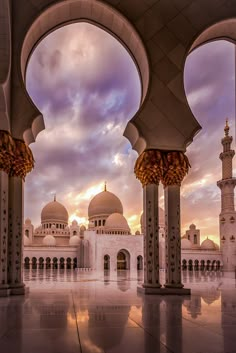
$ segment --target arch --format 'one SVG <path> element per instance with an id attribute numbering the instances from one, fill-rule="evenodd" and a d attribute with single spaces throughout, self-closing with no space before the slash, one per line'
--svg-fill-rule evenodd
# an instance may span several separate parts
<path id="1" fill-rule="evenodd" d="M 220 21 L 211 26 L 210 26 L 201 33 L 194 41 L 191 46 L 189 50 L 189 53 L 193 51 L 202 45 L 212 41 L 223 39 L 236 43 L 236 20 L 235 18 L 231 18 L 226 20 Z"/>
<path id="2" fill-rule="evenodd" d="M 29 257 L 25 257 L 24 260 L 24 269 L 29 269 L 30 267 L 30 261 Z"/>
<path id="3" fill-rule="evenodd" d="M 117 270 L 129 270 L 130 268 L 130 253 L 125 249 L 121 249 L 117 254 Z"/>
<path id="4" fill-rule="evenodd" d="M 39 263 L 38 267 L 39 269 L 43 269 L 44 267 L 44 258 L 42 257 L 39 258 Z"/>
<path id="5" fill-rule="evenodd" d="M 197 234 L 194 234 L 194 244 L 197 244 Z"/>
<path id="6" fill-rule="evenodd" d="M 199 260 L 196 259 L 194 262 L 194 268 L 195 270 L 199 270 Z"/>
<path id="7" fill-rule="evenodd" d="M 110 257 L 107 253 L 105 256 L 104 254 L 104 270 L 110 270 Z"/>
<path id="8" fill-rule="evenodd" d="M 211 269 L 211 261 L 209 260 L 207 260 L 206 265 L 206 269 L 209 270 Z"/>
<path id="9" fill-rule="evenodd" d="M 193 269 L 193 261 L 191 258 L 188 262 L 188 268 L 191 272 Z"/>
<path id="10" fill-rule="evenodd" d="M 73 269 L 77 268 L 77 257 L 76 257 L 74 258 L 73 259 Z"/>
<path id="11" fill-rule="evenodd" d="M 137 270 L 143 270 L 143 258 L 140 254 L 137 258 Z"/>
<path id="12" fill-rule="evenodd" d="M 27 228 L 25 231 L 25 236 L 29 237 L 29 230 Z"/>
<path id="13" fill-rule="evenodd" d="M 69 256 L 66 260 L 66 269 L 71 269 L 72 264 L 72 260 Z"/>
<path id="14" fill-rule="evenodd" d="M 141 87 L 141 105 L 147 94 L 149 83 L 149 63 L 147 53 L 140 37 L 138 33 L 131 23 L 119 12 L 109 5 L 103 2 L 90 0 L 85 1 L 81 0 L 69 0 L 67 1 L 54 4 L 45 9 L 31 24 L 23 40 L 20 56 L 20 68 L 23 81 L 25 80 L 25 74 L 28 61 L 34 49 L 41 40 L 51 32 L 67 24 L 78 22 L 87 22 L 99 27 L 107 32 L 117 39 L 126 49 L 133 59 L 140 77 Z M 37 134 L 44 129 L 44 125 L 41 113 L 37 111 L 36 116 L 32 123 L 32 126 L 27 128 L 24 133 L 24 139 L 28 144 L 35 141 Z"/>
<path id="15" fill-rule="evenodd" d="M 51 267 L 51 258 L 50 257 L 46 257 L 46 265 L 45 263 L 46 269 L 50 269 Z"/>
<path id="16" fill-rule="evenodd" d="M 32 259 L 32 269 L 37 269 L 37 259 L 38 258 L 34 257 Z"/>
<path id="17" fill-rule="evenodd" d="M 52 268 L 54 269 L 58 269 L 58 260 L 55 256 L 52 261 Z"/>
<path id="18" fill-rule="evenodd" d="M 205 269 L 205 262 L 206 261 L 202 260 L 201 261 L 200 269 L 203 270 Z"/>
<path id="19" fill-rule="evenodd" d="M 222 261 L 218 260 L 216 262 L 216 269 L 219 270 L 221 269 L 221 262 Z"/>
<path id="20" fill-rule="evenodd" d="M 77 235 L 77 231 L 74 230 L 73 232 L 73 236 L 76 235 Z"/>
<path id="21" fill-rule="evenodd" d="M 182 269 L 185 270 L 187 269 L 187 263 L 186 259 L 183 259 L 182 262 Z"/>
<path id="22" fill-rule="evenodd" d="M 65 261 L 64 257 L 61 257 L 59 261 L 59 267 L 60 269 L 64 269 L 65 267 Z"/>

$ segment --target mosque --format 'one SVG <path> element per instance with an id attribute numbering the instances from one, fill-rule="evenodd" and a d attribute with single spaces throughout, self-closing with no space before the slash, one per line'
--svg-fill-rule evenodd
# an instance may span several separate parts
<path id="1" fill-rule="evenodd" d="M 68 213 L 65 207 L 55 199 L 42 209 L 41 216 L 41 225 L 34 229 L 30 219 L 26 219 L 24 226 L 24 268 L 54 268 L 69 269 L 74 268 L 100 270 L 143 270 L 143 239 L 145 232 L 142 214 L 140 220 L 140 230 L 133 235 L 123 213 L 123 206 L 119 198 L 107 189 L 105 184 L 104 190 L 91 199 L 88 208 L 88 218 L 89 224 L 87 230 L 84 225 L 80 225 L 74 220 L 70 226 L 68 222 Z M 192 223 L 181 239 L 182 268 L 193 270 L 203 269 L 212 270 L 222 268 L 229 271 L 234 269 L 236 262 L 235 239 L 235 225 L 236 213 L 234 207 L 234 189 L 236 182 L 236 178 L 232 177 L 232 160 L 235 153 L 231 148 L 232 138 L 229 134 L 229 126 L 226 120 L 225 135 L 221 142 L 223 146 L 223 152 L 219 155 L 222 162 L 222 179 L 216 183 L 221 190 L 221 212 L 219 216 L 220 242 L 220 247 L 214 242 L 207 238 L 200 244 L 200 230 Z M 165 269 L 165 231 L 164 210 L 159 207 L 159 248 L 160 268 Z"/>

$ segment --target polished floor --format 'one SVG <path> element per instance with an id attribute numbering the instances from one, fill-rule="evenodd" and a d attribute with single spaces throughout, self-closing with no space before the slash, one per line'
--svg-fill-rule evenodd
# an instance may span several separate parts
<path id="1" fill-rule="evenodd" d="M 116 273 L 97 273 L 90 271 L 52 270 L 25 270 L 25 282 L 30 290 L 28 295 L 5 298 L 0 298 L 0 353 L 7 353 L 109 353 L 153 353 L 158 352 L 165 353 L 169 352 L 200 353 L 231 353 L 236 352 L 236 284 L 234 274 L 223 274 L 219 272 L 197 272 L 191 271 L 182 273 L 185 286 L 192 288 L 192 295 L 188 297 L 176 296 L 142 296 L 137 294 L 137 284 L 142 283 L 142 273 L 131 273 L 124 271 Z"/>

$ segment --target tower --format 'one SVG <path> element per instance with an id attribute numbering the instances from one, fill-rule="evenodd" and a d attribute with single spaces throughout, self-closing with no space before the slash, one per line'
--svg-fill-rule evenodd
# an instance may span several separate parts
<path id="1" fill-rule="evenodd" d="M 228 119 L 226 119 L 226 124 L 224 129 L 225 135 L 221 141 L 223 147 L 223 151 L 219 157 L 222 162 L 222 179 L 217 182 L 217 186 L 221 189 L 221 212 L 219 216 L 220 240 L 220 246 L 222 251 L 223 259 L 223 264 L 224 270 L 228 271 L 232 271 L 235 269 L 236 261 L 236 247 L 235 243 L 236 233 L 236 214 L 234 204 L 234 190 L 236 183 L 236 179 L 232 175 L 232 162 L 235 152 L 235 151 L 231 149 L 231 144 L 233 139 L 232 136 L 229 136 L 229 132 Z"/>

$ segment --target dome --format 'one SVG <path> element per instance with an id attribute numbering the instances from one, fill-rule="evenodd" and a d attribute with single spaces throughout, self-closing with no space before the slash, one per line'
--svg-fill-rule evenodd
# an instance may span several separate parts
<path id="1" fill-rule="evenodd" d="M 192 224 L 188 227 L 191 229 L 196 229 L 196 225 L 194 224 Z"/>
<path id="2" fill-rule="evenodd" d="M 112 213 L 116 213 L 123 214 L 123 208 L 122 204 L 120 200 L 117 196 L 110 192 L 106 190 L 96 195 L 91 201 L 88 208 L 88 215 L 89 219 L 93 217 L 104 215 L 111 215 Z"/>
<path id="3" fill-rule="evenodd" d="M 130 232 L 130 228 L 129 227 L 126 219 L 122 214 L 118 213 L 112 213 L 107 219 L 105 225 L 105 229 L 108 231 L 119 231 Z"/>
<path id="4" fill-rule="evenodd" d="M 55 200 L 46 205 L 42 210 L 41 215 L 41 223 L 50 222 L 59 222 L 68 223 L 68 213 L 65 207 L 60 203 Z"/>
<path id="5" fill-rule="evenodd" d="M 24 236 L 24 246 L 26 246 L 30 245 L 30 241 L 28 237 L 25 235 Z"/>
<path id="6" fill-rule="evenodd" d="M 192 248 L 192 244 L 190 240 L 186 238 L 182 238 L 181 241 L 181 249 L 190 249 Z"/>
<path id="7" fill-rule="evenodd" d="M 31 221 L 28 217 L 25 221 L 26 226 L 27 225 L 31 225 Z"/>
<path id="8" fill-rule="evenodd" d="M 78 222 L 75 220 L 72 221 L 72 226 L 74 227 L 78 226 Z"/>
<path id="9" fill-rule="evenodd" d="M 163 225 L 164 227 L 165 221 L 165 215 L 164 211 L 160 206 L 159 208 L 159 225 Z M 140 223 L 142 229 L 143 226 L 143 213 L 142 213 L 140 219 Z"/>
<path id="10" fill-rule="evenodd" d="M 137 230 L 135 233 L 135 235 L 140 235 L 140 231 Z"/>
<path id="11" fill-rule="evenodd" d="M 54 236 L 50 235 L 46 235 L 43 240 L 43 245 L 48 246 L 56 246 L 56 238 L 55 240 Z"/>
<path id="12" fill-rule="evenodd" d="M 207 239 L 204 240 L 201 244 L 201 249 L 216 250 L 216 248 L 215 243 L 211 240 L 207 238 Z"/>
<path id="13" fill-rule="evenodd" d="M 71 246 L 75 246 L 79 245 L 80 239 L 77 235 L 75 235 L 71 237 L 69 241 L 69 245 Z"/>

